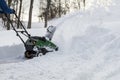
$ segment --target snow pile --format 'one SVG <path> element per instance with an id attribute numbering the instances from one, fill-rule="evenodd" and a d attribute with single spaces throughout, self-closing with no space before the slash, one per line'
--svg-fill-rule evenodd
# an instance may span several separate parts
<path id="1" fill-rule="evenodd" d="M 106 12 L 100 8 L 97 12 L 93 11 L 92 14 L 90 11 L 82 12 L 76 12 L 76 13 L 65 16 L 63 18 L 56 20 L 54 20 L 48 24 L 56 25 L 57 26 L 57 30 L 54 35 L 53 40 L 59 47 L 59 51 L 46 54 L 45 56 L 38 57 L 31 60 L 25 60 L 22 53 L 24 52 L 23 46 L 19 41 L 17 42 L 18 37 L 17 39 L 12 31 L 8 32 L 1 32 L 0 35 L 2 37 L 0 43 L 1 43 L 0 50 L 0 55 L 1 55 L 0 59 L 1 63 L 5 63 L 6 61 L 6 64 L 0 64 L 0 79 L 3 80 L 56 80 L 119 80 L 120 76 L 119 77 L 120 71 L 120 41 L 120 27 L 119 29 L 120 23 L 120 19 L 118 18 L 119 14 L 118 6 L 114 6 L 110 9 L 114 8 L 115 12 Z M 34 28 L 34 29 L 28 31 L 34 35 L 38 35 L 43 34 L 44 30 L 38 30 Z M 8 38 L 11 42 L 12 43 L 8 42 L 11 46 L 9 48 L 5 42 Z M 7 39 L 6 39 L 4 35 L 8 34 Z M 14 58 L 11 56 L 15 55 Z M 11 59 L 7 58 L 10 57 Z M 118 9 L 118 14 L 117 12 Z M 10 38 L 12 37 L 13 39 Z"/>

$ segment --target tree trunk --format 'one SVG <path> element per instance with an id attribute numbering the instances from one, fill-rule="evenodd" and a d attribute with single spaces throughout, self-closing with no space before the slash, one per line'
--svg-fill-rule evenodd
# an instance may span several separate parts
<path id="1" fill-rule="evenodd" d="M 86 0 L 83 0 L 84 8 L 86 4 Z"/>
<path id="2" fill-rule="evenodd" d="M 59 0 L 59 14 L 58 12 L 60 18 L 61 16 L 61 0 Z"/>
<path id="3" fill-rule="evenodd" d="M 8 20 L 7 23 L 7 30 L 10 30 L 10 24 Z M 12 0 L 8 0 L 8 5 L 10 8 Z M 8 18 L 10 18 L 10 14 L 6 14 L 8 15 Z"/>
<path id="4" fill-rule="evenodd" d="M 19 11 L 18 15 L 19 19 L 20 20 L 22 7 L 22 0 L 20 0 Z M 17 27 L 18 28 L 20 28 L 20 25 L 18 24 L 20 24 L 18 20 Z"/>
<path id="5" fill-rule="evenodd" d="M 80 5 L 80 0 L 77 0 L 78 6 L 79 10 L 81 6 Z"/>
<path id="6" fill-rule="evenodd" d="M 45 24 L 44 26 L 46 29 L 47 25 L 48 17 L 49 9 L 51 2 L 51 0 L 47 0 L 47 7 L 45 11 Z"/>
<path id="7" fill-rule="evenodd" d="M 32 13 L 34 0 L 31 0 L 30 3 L 29 13 L 28 24 L 27 28 L 30 29 L 31 27 L 32 17 Z"/>

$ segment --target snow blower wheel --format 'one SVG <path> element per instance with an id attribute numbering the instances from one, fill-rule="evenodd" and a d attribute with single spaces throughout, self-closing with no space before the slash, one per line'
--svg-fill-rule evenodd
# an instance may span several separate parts
<path id="1" fill-rule="evenodd" d="M 48 51 L 46 50 L 48 49 L 43 48 L 42 47 L 41 51 L 44 56 Z"/>
<path id="2" fill-rule="evenodd" d="M 34 51 L 25 51 L 25 57 L 29 59 L 31 59 L 36 56 L 36 52 Z"/>
<path id="3" fill-rule="evenodd" d="M 38 54 L 37 52 L 37 56 L 41 56 L 46 54 L 47 52 L 48 54 L 48 50 L 45 48 L 41 48 L 39 52 Z"/>

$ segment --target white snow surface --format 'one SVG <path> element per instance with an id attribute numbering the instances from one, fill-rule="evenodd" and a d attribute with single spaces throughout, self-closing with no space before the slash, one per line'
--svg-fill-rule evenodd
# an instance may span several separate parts
<path id="1" fill-rule="evenodd" d="M 1 30 L 0 33 L 0 80 L 119 80 L 120 78 L 120 18 L 119 20 L 120 13 L 119 15 L 120 10 L 119 9 L 120 5 L 118 4 L 119 5 L 114 5 L 110 6 L 110 10 L 106 10 L 102 8 L 97 7 L 94 11 L 90 11 L 80 12 L 80 11 L 61 17 L 63 18 L 53 20 L 49 22 L 49 25 L 53 25 L 57 27 L 57 29 L 55 33 L 52 41 L 59 46 L 59 51 L 57 52 L 52 52 L 45 55 L 28 60 L 24 58 L 24 51 L 25 51 L 24 47 L 22 43 L 16 35 L 14 31 L 9 31 Z M 40 28 L 39 23 L 38 24 L 34 24 L 32 25 L 37 27 L 31 29 L 27 31 L 32 35 L 44 36 L 46 30 L 44 28 Z M 120 1 L 116 0 L 117 4 Z"/>

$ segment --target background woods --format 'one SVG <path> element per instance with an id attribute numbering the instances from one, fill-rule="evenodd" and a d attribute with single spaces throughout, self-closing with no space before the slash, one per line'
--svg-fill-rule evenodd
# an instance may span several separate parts
<path id="1" fill-rule="evenodd" d="M 44 27 L 47 27 L 47 23 L 49 19 L 50 20 L 52 19 L 62 17 L 60 16 L 65 15 L 70 12 L 76 10 L 80 10 L 83 6 L 84 8 L 86 4 L 86 0 L 71 0 L 73 1 L 69 0 L 27 0 L 29 1 L 21 0 L 6 0 L 7 3 L 9 7 L 13 8 L 16 12 L 16 13 L 21 21 L 24 21 L 24 19 L 25 18 L 22 18 L 27 16 L 27 20 L 25 20 L 26 21 L 28 22 L 27 28 L 31 28 L 31 25 L 32 21 L 35 21 L 31 18 L 33 18 L 32 15 L 33 17 L 33 13 L 39 13 L 36 15 L 38 18 L 39 22 L 44 22 L 44 24 L 45 22 Z M 11 28 L 9 23 L 6 18 L 5 18 L 3 14 L 0 14 L 0 17 L 2 21 L 3 25 L 3 27 L 7 29 L 8 30 L 12 29 Z M 13 22 L 15 26 L 16 24 L 16 28 L 18 28 L 18 29 L 22 27 L 20 26 L 18 21 L 13 15 L 9 15 L 9 17 Z M 33 11 L 35 6 L 36 9 L 37 7 L 37 11 Z M 34 3 L 37 2 L 37 5 Z M 26 15 L 25 13 L 26 11 Z"/>

